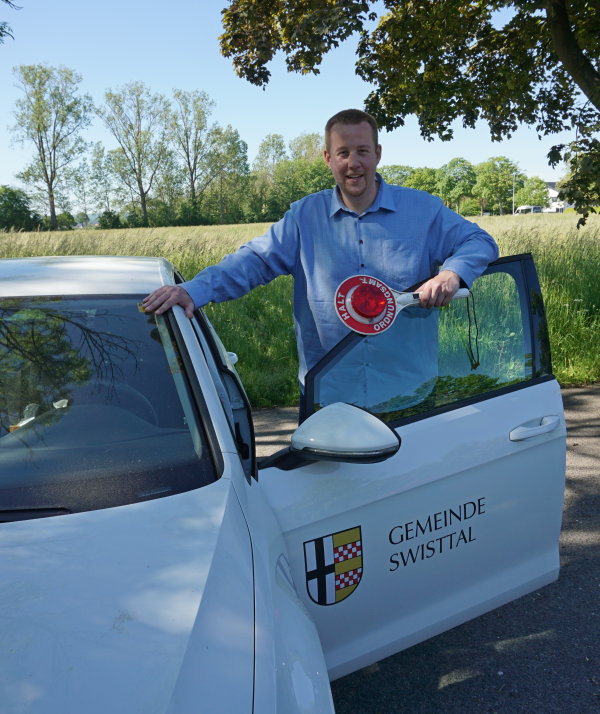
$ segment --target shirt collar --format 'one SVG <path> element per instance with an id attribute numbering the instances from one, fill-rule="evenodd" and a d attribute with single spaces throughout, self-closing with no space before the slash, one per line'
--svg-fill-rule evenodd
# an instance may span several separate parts
<path id="1" fill-rule="evenodd" d="M 393 198 L 393 193 L 390 187 L 377 172 L 376 176 L 380 186 L 374 201 L 363 213 L 377 212 L 380 208 L 389 211 L 396 211 L 396 207 Z M 339 191 L 336 185 L 332 192 L 330 211 L 329 215 L 332 217 L 340 210 L 354 213 L 345 206 L 339 194 Z"/>

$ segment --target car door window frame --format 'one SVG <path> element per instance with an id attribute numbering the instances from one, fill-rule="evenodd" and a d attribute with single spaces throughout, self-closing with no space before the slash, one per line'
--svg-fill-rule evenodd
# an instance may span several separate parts
<path id="1" fill-rule="evenodd" d="M 249 484 L 252 478 L 258 481 L 258 469 L 256 455 L 254 429 L 250 404 L 238 374 L 230 367 L 227 361 L 224 346 L 218 343 L 219 338 L 214 328 L 204 313 L 202 309 L 195 309 L 192 322 L 197 339 L 209 366 L 213 378 L 220 380 L 217 390 L 223 407 L 227 414 L 227 420 L 240 457 L 246 478 Z M 241 411 L 237 408 L 235 416 L 232 407 L 232 402 L 242 404 Z M 241 413 L 243 421 L 238 420 Z"/>
<path id="2" fill-rule="evenodd" d="M 528 347 L 531 351 L 531 375 L 516 383 L 503 386 L 493 390 L 483 392 L 421 412 L 402 417 L 388 422 L 390 426 L 395 427 L 447 412 L 452 410 L 524 388 L 533 384 L 555 379 L 552 370 L 550 354 L 548 329 L 540 286 L 535 267 L 533 257 L 529 252 L 498 259 L 489 265 L 483 276 L 501 272 L 509 273 L 515 279 L 524 330 L 524 339 L 528 341 Z M 315 382 L 321 371 L 341 358 L 366 336 L 351 331 L 307 373 L 304 394 L 301 395 L 304 419 L 308 418 L 315 410 Z M 509 265 L 519 266 L 522 280 L 518 280 L 505 268 Z"/>

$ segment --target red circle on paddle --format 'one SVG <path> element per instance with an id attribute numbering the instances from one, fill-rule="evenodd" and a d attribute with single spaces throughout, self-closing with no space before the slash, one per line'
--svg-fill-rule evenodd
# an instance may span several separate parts
<path id="1" fill-rule="evenodd" d="M 339 318 L 348 328 L 358 333 L 366 335 L 377 334 L 386 330 L 392 325 L 397 313 L 397 306 L 394 293 L 385 283 L 371 276 L 363 275 L 357 275 L 346 279 L 337 288 L 335 296 L 335 307 Z"/>

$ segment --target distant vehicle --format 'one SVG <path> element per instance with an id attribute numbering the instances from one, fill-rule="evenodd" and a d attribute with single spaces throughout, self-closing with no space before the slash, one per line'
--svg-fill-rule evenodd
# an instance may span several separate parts
<path id="1" fill-rule="evenodd" d="M 515 214 L 541 213 L 542 213 L 542 206 L 536 205 L 535 206 L 529 205 L 521 205 L 515 210 Z"/>

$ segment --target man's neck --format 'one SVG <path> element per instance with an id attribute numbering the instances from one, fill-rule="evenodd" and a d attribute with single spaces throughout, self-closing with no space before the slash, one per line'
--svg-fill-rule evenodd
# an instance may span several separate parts
<path id="1" fill-rule="evenodd" d="M 338 185 L 336 188 L 340 200 L 346 208 L 355 213 L 361 215 L 369 208 L 373 205 L 377 197 L 380 185 L 379 179 L 376 179 L 373 190 L 370 195 L 360 196 L 355 199 L 351 196 L 344 196 Z"/>

